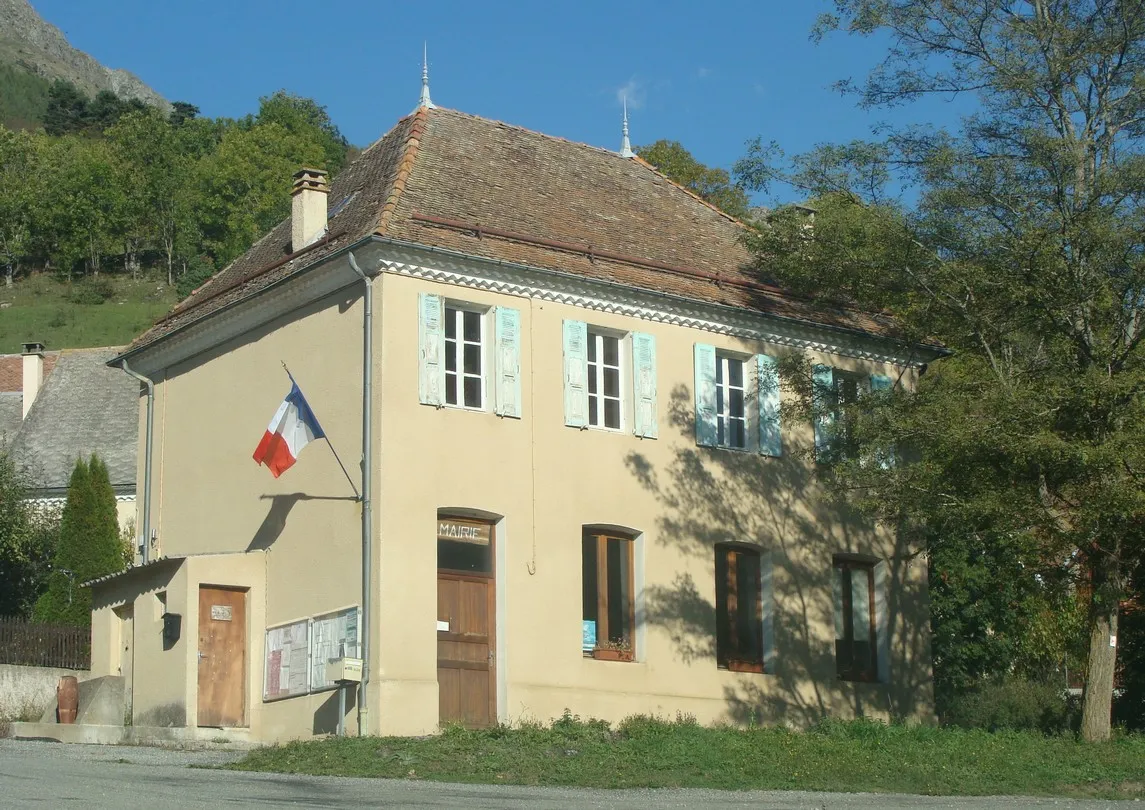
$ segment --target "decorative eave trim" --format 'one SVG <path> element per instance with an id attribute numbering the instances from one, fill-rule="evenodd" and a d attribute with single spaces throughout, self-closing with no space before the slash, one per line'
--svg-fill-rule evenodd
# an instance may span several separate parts
<path id="1" fill-rule="evenodd" d="M 921 366 L 942 356 L 942 352 L 928 347 L 911 345 L 853 330 L 751 311 L 533 267 L 487 259 L 391 239 L 375 239 L 386 246 L 379 263 L 382 271 L 426 280 L 552 302 L 752 340 L 799 349 L 911 367 Z"/>
<path id="2" fill-rule="evenodd" d="M 310 265 L 301 268 L 273 284 L 179 328 L 148 345 L 112 359 L 110 366 L 130 357 L 134 369 L 147 376 L 176 365 L 323 298 L 361 282 L 343 258 L 352 249 L 367 272 L 386 272 L 459 286 L 558 303 L 788 347 L 916 368 L 946 354 L 933 347 L 912 345 L 854 330 L 751 311 L 546 269 L 491 259 L 375 235 L 347 246 Z"/>
<path id="3" fill-rule="evenodd" d="M 65 503 L 67 498 L 67 487 L 62 488 L 51 488 L 36 490 L 28 497 L 24 498 L 25 502 L 38 505 L 52 505 Z M 133 488 L 129 491 L 115 491 L 115 502 L 136 502 L 136 494 Z"/>

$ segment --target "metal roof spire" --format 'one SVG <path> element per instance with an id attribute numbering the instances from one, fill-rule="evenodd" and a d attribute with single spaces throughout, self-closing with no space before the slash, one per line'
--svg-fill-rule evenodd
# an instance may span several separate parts
<path id="1" fill-rule="evenodd" d="M 430 97 L 428 73 L 427 44 L 423 42 L 423 54 L 422 83 L 419 104 L 419 108 L 433 109 L 435 106 Z"/>
<path id="2" fill-rule="evenodd" d="M 626 98 L 626 94 L 623 98 L 623 105 L 624 109 L 622 131 L 622 142 L 620 155 L 625 158 L 631 158 L 636 155 L 631 148 L 629 135 Z"/>

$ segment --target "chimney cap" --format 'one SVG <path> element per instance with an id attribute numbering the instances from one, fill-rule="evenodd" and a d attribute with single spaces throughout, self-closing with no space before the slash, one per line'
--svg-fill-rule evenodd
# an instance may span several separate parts
<path id="1" fill-rule="evenodd" d="M 328 193 L 329 187 L 325 170 L 307 167 L 303 167 L 293 174 L 292 195 L 296 195 L 301 192 L 307 190 Z"/>
<path id="2" fill-rule="evenodd" d="M 45 349 L 45 345 L 40 342 L 26 342 L 22 344 L 23 348 L 23 355 L 31 355 L 38 354 L 42 355 Z"/>

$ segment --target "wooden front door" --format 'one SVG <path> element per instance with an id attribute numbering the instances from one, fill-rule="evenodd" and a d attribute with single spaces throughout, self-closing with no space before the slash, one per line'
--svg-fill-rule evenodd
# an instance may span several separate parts
<path id="1" fill-rule="evenodd" d="M 247 651 L 246 628 L 246 590 L 206 586 L 200 586 L 199 596 L 198 671 L 198 702 L 197 725 L 201 727 L 237 727 L 246 725 L 246 655 Z"/>
<path id="2" fill-rule="evenodd" d="M 489 524 L 441 518 L 438 523 L 438 610 L 437 614 L 439 717 L 441 723 L 457 722 L 472 728 L 493 726 L 497 721 L 495 650 L 495 589 L 493 565 L 493 527 Z"/>

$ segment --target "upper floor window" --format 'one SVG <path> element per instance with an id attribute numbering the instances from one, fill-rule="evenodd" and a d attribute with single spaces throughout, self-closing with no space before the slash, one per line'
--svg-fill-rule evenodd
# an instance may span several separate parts
<path id="1" fill-rule="evenodd" d="M 657 438 L 657 391 L 655 338 L 651 335 L 638 332 L 623 334 L 600 328 L 591 328 L 583 321 L 565 320 L 563 324 L 565 425 L 579 428 L 596 428 L 619 431 L 631 423 L 633 435 L 644 438 Z"/>
<path id="2" fill-rule="evenodd" d="M 743 360 L 717 352 L 716 373 L 716 400 L 717 442 L 720 446 L 744 450 L 747 446 L 747 430 L 745 388 L 745 364 Z"/>
<path id="3" fill-rule="evenodd" d="M 445 400 L 447 405 L 478 409 L 483 409 L 485 401 L 485 367 L 484 312 L 457 308 L 446 305 L 445 311 Z"/>
<path id="4" fill-rule="evenodd" d="M 419 364 L 418 395 L 421 403 L 439 408 L 447 406 L 479 411 L 493 410 L 499 416 L 521 418 L 521 315 L 519 310 L 504 305 L 490 308 L 450 302 L 435 294 L 422 293 L 418 295 L 419 311 L 419 331 L 418 338 Z"/>
<path id="5" fill-rule="evenodd" d="M 587 370 L 589 421 L 589 426 L 617 430 L 621 429 L 622 400 L 621 391 L 621 338 L 589 329 L 588 336 Z"/>
<path id="6" fill-rule="evenodd" d="M 814 365 L 813 370 L 813 398 L 816 460 L 826 462 L 855 458 L 858 451 L 854 434 L 854 428 L 847 410 L 870 392 L 890 390 L 894 385 L 890 377 L 877 374 L 870 375 L 837 369 L 824 365 Z M 894 463 L 894 448 L 884 448 L 876 451 L 871 456 L 880 466 L 889 467 Z"/>
<path id="7" fill-rule="evenodd" d="M 780 426 L 780 390 L 776 358 L 763 354 L 748 357 L 718 350 L 713 346 L 697 343 L 695 349 L 695 421 L 697 444 L 743 450 L 752 449 L 769 456 L 779 456 L 783 453 Z"/>
<path id="8" fill-rule="evenodd" d="M 764 672 L 763 605 L 762 568 L 760 551 L 754 549 L 720 544 L 715 549 L 717 645 L 717 666 L 735 671 Z"/>

